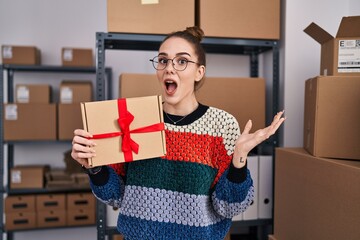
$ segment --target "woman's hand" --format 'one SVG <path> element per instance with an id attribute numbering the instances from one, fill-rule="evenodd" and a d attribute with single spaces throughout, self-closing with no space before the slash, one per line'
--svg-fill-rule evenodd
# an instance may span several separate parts
<path id="1" fill-rule="evenodd" d="M 92 137 L 92 135 L 86 131 L 81 129 L 76 129 L 74 132 L 74 137 L 72 143 L 72 150 L 71 154 L 72 158 L 76 160 L 78 163 L 87 168 L 90 168 L 87 158 L 91 158 L 96 156 L 95 151 L 92 147 L 94 147 L 96 144 L 92 141 L 86 138 Z"/>
<path id="2" fill-rule="evenodd" d="M 233 159 L 233 163 L 235 167 L 239 168 L 244 166 L 246 162 L 246 158 L 249 152 L 255 147 L 274 134 L 281 125 L 285 120 L 285 117 L 282 117 L 284 110 L 276 114 L 271 124 L 267 128 L 260 129 L 253 133 L 249 133 L 252 127 L 252 121 L 250 120 L 246 123 L 245 127 L 242 133 L 237 140 L 235 144 L 235 149 Z"/>

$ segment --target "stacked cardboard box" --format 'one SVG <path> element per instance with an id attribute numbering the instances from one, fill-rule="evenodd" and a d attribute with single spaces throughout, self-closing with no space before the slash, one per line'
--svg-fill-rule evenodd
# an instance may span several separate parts
<path id="1" fill-rule="evenodd" d="M 58 106 L 58 140 L 69 140 L 73 138 L 75 129 L 82 129 L 82 122 L 80 102 L 87 102 L 92 101 L 92 93 L 93 93 L 91 81 L 83 81 L 67 80 L 63 80 L 60 85 L 60 98 Z"/>
<path id="2" fill-rule="evenodd" d="M 343 17 L 337 37 L 334 38 L 313 23 L 305 31 L 322 43 L 321 68 L 321 74 L 328 74 L 328 76 L 319 76 L 306 80 L 305 87 L 304 136 L 304 143 L 303 148 L 276 148 L 275 179 L 274 236 L 278 239 L 292 239 L 296 240 L 317 239 L 358 239 L 360 235 L 358 224 L 360 217 L 360 208 L 358 203 L 360 199 L 360 188 L 355 183 L 360 182 L 360 136 L 360 107 L 360 51 L 360 17 Z"/>
<path id="3" fill-rule="evenodd" d="M 61 49 L 62 62 L 62 66 L 81 67 L 93 67 L 94 65 L 94 61 L 93 52 L 91 48 L 77 48 L 65 47 Z"/>
<path id="4" fill-rule="evenodd" d="M 28 195 L 26 196 L 10 196 L 6 197 L 5 202 L 5 230 L 27 229 L 36 228 L 36 212 L 35 195 Z"/>
<path id="5" fill-rule="evenodd" d="M 49 167 L 50 166 L 44 165 L 26 165 L 22 166 L 16 166 L 10 169 L 10 188 L 13 189 L 39 189 L 44 188 L 45 184 L 45 175 L 47 171 L 48 173 Z"/>
<path id="6" fill-rule="evenodd" d="M 37 221 L 37 227 L 41 228 L 50 227 L 57 227 L 66 225 L 66 201 L 65 194 L 49 194 L 47 195 L 37 195 L 36 198 Z"/>
<path id="7" fill-rule="evenodd" d="M 23 84 L 16 85 L 15 96 L 15 103 L 10 103 L 4 104 L 4 140 L 56 140 L 56 104 L 50 103 L 51 99 L 51 89 L 49 85 Z"/>
<path id="8" fill-rule="evenodd" d="M 37 47 L 33 46 L 21 46 L 7 45 L 3 45 L 2 48 L 2 63 L 4 64 L 25 65 L 40 65 L 41 61 L 41 55 L 40 51 Z"/>
<path id="9" fill-rule="evenodd" d="M 95 210 L 96 208 L 95 203 L 96 203 L 94 195 L 91 193 L 75 193 L 71 194 L 67 194 L 67 225 L 69 226 L 88 225 L 95 224 Z"/>

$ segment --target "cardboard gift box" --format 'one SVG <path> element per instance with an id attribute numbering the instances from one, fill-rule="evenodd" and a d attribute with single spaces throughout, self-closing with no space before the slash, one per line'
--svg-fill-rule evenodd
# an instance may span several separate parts
<path id="1" fill-rule="evenodd" d="M 166 155 L 165 136 L 163 118 L 162 101 L 161 96 L 146 96 L 148 97 L 131 98 L 103 101 L 81 103 L 82 116 L 84 129 L 93 135 L 93 141 L 97 144 L 94 148 L 96 152 L 96 156 L 88 159 L 90 166 L 95 166 L 106 165 L 114 163 L 127 162 L 162 156 Z"/>
<path id="2" fill-rule="evenodd" d="M 139 1 L 129 0 L 107 0 L 107 26 L 108 32 L 117 32 L 159 34 L 166 34 L 178 30 L 182 30 L 189 26 L 195 26 L 195 0 L 168 0 L 164 1 L 154 0 L 143 0 Z"/>
<path id="3" fill-rule="evenodd" d="M 320 75 L 329 75 L 356 76 L 360 75 L 360 16 L 353 16 L 349 17 L 343 17 L 338 30 L 336 37 L 334 37 L 315 23 L 311 23 L 304 31 L 316 41 L 321 44 L 321 54 Z"/>
<path id="4" fill-rule="evenodd" d="M 34 46 L 19 46 L 7 45 L 3 45 L 2 48 L 2 60 L 3 64 L 9 64 L 30 65 L 40 65 L 41 61 L 41 54 L 39 49 Z"/>

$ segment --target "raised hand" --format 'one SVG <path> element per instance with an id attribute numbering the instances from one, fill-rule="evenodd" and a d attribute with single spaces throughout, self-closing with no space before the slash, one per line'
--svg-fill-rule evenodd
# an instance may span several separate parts
<path id="1" fill-rule="evenodd" d="M 284 111 L 281 111 L 276 114 L 271 124 L 267 127 L 258 130 L 253 133 L 249 133 L 252 127 L 252 121 L 250 120 L 246 123 L 245 127 L 242 133 L 237 140 L 235 144 L 235 149 L 233 159 L 233 163 L 235 167 L 241 167 L 245 165 L 246 158 L 249 152 L 255 147 L 274 134 L 281 125 L 286 119 L 283 115 Z"/>
<path id="2" fill-rule="evenodd" d="M 71 154 L 72 158 L 76 160 L 78 163 L 87 168 L 90 168 L 87 158 L 91 158 L 96 156 L 95 151 L 92 147 L 94 147 L 96 144 L 92 141 L 86 138 L 91 137 L 92 137 L 92 135 L 84 130 L 80 129 L 76 129 L 74 132 L 74 137 L 72 143 L 72 150 Z"/>

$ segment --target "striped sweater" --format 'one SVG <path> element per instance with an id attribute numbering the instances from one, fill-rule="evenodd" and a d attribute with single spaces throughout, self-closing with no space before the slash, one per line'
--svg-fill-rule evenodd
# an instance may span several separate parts
<path id="1" fill-rule="evenodd" d="M 167 155 L 162 157 L 113 165 L 105 167 L 96 175 L 90 175 L 92 191 L 96 197 L 105 203 L 119 208 L 119 214 L 117 227 L 120 233 L 124 235 L 126 240 L 143 240 L 150 239 L 163 240 L 190 239 L 223 240 L 230 227 L 232 217 L 246 210 L 253 198 L 254 192 L 250 173 L 246 166 L 237 170 L 232 164 L 232 156 L 235 142 L 240 133 L 237 121 L 233 116 L 222 110 L 200 104 L 194 112 L 185 117 L 164 114 Z M 176 120 L 181 120 L 174 124 Z"/>

